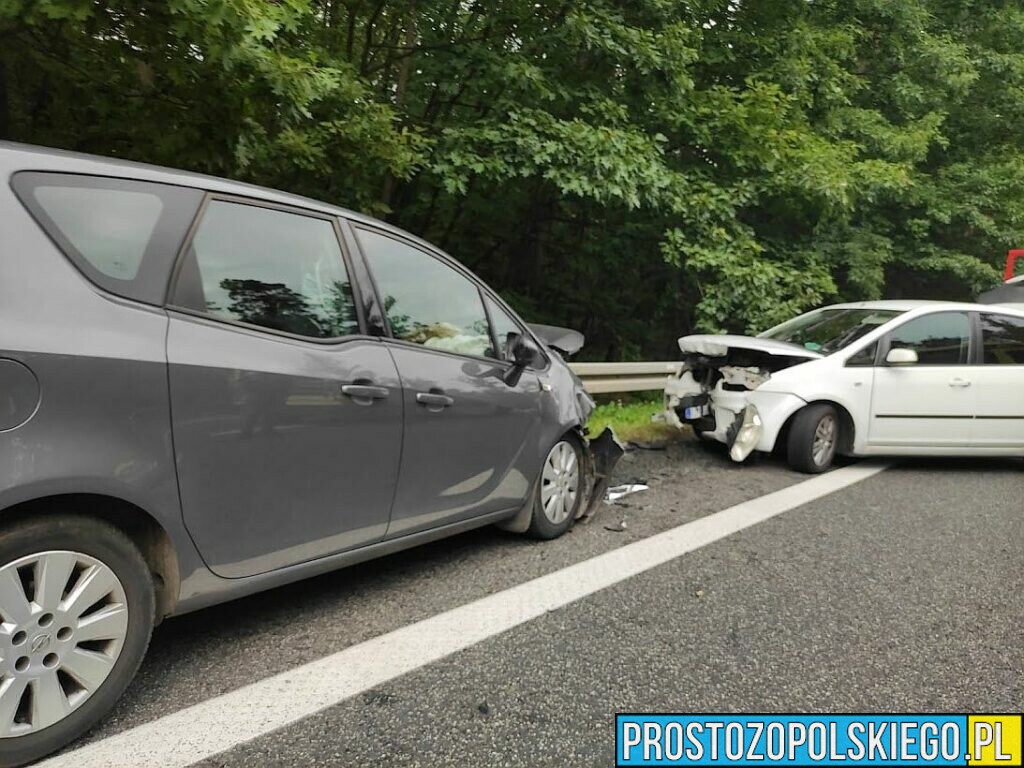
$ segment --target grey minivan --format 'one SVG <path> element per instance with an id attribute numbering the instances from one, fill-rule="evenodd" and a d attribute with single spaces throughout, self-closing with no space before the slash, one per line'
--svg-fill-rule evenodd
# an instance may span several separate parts
<path id="1" fill-rule="evenodd" d="M 545 539 L 561 535 L 584 513 L 616 454 L 607 436 L 597 457 L 583 435 L 593 403 L 554 347 L 558 342 L 573 352 L 583 339 L 561 329 L 529 327 L 491 290 L 440 250 L 389 225 L 321 202 L 215 178 L 18 144 L 0 144 L 0 363 L 0 765 L 33 761 L 80 735 L 110 709 L 138 669 L 156 621 L 492 522 Z"/>

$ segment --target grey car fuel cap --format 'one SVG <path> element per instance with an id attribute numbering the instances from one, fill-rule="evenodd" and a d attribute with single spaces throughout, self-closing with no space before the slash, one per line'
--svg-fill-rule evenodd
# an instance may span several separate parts
<path id="1" fill-rule="evenodd" d="M 39 402 L 40 392 L 38 381 L 30 369 L 15 360 L 7 359 L 0 359 L 0 431 L 11 430 L 21 426 L 30 419 L 35 412 Z"/>

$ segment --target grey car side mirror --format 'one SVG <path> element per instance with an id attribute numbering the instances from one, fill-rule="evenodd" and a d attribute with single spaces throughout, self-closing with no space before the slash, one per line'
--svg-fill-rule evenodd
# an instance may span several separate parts
<path id="1" fill-rule="evenodd" d="M 913 349 L 903 348 L 891 348 L 887 354 L 885 359 L 887 364 L 893 366 L 904 366 L 913 365 L 918 363 L 918 355 Z"/>
<path id="2" fill-rule="evenodd" d="M 512 365 L 503 378 L 506 384 L 510 386 L 516 386 L 524 370 L 529 367 L 538 368 L 543 366 L 544 359 L 542 354 L 531 339 L 521 334 L 509 333 L 505 358 Z"/>

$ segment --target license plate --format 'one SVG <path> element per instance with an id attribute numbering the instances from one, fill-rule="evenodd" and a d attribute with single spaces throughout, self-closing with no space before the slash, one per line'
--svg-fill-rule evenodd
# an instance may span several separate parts
<path id="1" fill-rule="evenodd" d="M 684 408 L 684 419 L 691 420 L 700 418 L 709 414 L 709 405 L 702 405 L 700 406 L 692 406 Z"/>

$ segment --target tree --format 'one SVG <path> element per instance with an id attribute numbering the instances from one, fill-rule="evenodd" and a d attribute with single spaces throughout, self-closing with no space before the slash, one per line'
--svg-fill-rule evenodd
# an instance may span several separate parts
<path id="1" fill-rule="evenodd" d="M 0 133 L 11 138 L 194 169 L 282 188 L 381 215 L 441 245 L 487 280 L 529 319 L 579 327 L 588 336 L 588 356 L 615 359 L 675 355 L 675 338 L 693 330 L 755 331 L 822 302 L 897 296 L 964 298 L 996 280 L 995 268 L 1006 248 L 1024 241 L 1021 183 L 1024 67 L 1013 49 L 1024 28 L 1024 11 L 995 0 L 778 0 L 753 4 L 729 0 L 563 0 L 552 2 L 493 0 L 137 0 L 102 4 L 77 0 L 0 0 Z"/>

